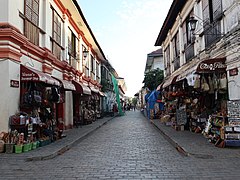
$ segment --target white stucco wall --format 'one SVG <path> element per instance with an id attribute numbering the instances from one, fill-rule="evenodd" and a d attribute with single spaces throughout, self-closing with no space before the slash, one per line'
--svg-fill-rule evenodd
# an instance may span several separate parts
<path id="1" fill-rule="evenodd" d="M 19 75 L 20 73 L 19 68 L 19 64 L 11 61 L 5 60 L 4 61 L 0 61 L 0 82 L 1 86 L 0 91 L 0 109 L 1 115 L 0 128 L 0 132 L 4 131 L 8 133 L 8 128 L 9 117 L 19 111 L 19 100 L 20 88 L 21 87 L 17 88 L 10 87 L 10 80 L 14 80 L 19 81 L 20 76 Z"/>

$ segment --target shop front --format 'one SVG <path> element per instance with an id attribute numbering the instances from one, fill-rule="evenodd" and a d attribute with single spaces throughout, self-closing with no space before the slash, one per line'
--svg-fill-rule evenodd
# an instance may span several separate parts
<path id="1" fill-rule="evenodd" d="M 94 121 L 101 117 L 100 104 L 100 92 L 99 88 L 95 86 L 90 84 L 91 94 L 92 92 L 91 100 L 90 104 L 92 117 L 93 121 Z"/>
<path id="2" fill-rule="evenodd" d="M 225 65 L 226 58 L 217 58 L 211 59 L 203 60 L 197 63 L 191 63 L 180 70 L 178 75 L 175 75 L 176 81 L 168 86 L 164 88 L 164 98 L 166 101 L 166 113 L 168 116 L 168 121 L 171 121 L 171 123 L 177 130 L 182 129 L 188 129 L 194 132 L 203 132 L 209 140 L 215 143 L 218 143 L 224 139 L 224 127 L 227 122 L 227 105 L 228 95 L 227 80 L 226 63 Z"/>
<path id="3" fill-rule="evenodd" d="M 76 89 L 76 90 L 73 94 L 73 114 L 74 124 L 75 126 L 88 124 L 89 120 L 88 115 L 88 111 L 89 103 L 91 99 L 91 91 L 86 82 L 81 82 L 76 80 L 72 80 L 72 82 L 74 85 Z"/>
<path id="4" fill-rule="evenodd" d="M 58 118 L 57 110 L 58 104 L 64 102 L 64 96 L 61 94 L 60 89 L 61 83 L 60 85 L 59 81 L 53 78 L 48 74 L 42 72 L 31 67 L 20 65 L 20 97 L 19 112 L 15 113 L 16 114 L 10 116 L 9 120 L 9 124 L 10 132 L 8 133 L 6 143 L 12 146 L 15 145 L 15 150 L 18 146 L 23 147 L 22 150 L 27 151 L 36 148 L 37 144 L 41 146 L 45 145 L 60 138 L 62 134 L 62 130 L 59 125 Z"/>
<path id="5" fill-rule="evenodd" d="M 73 113 L 70 113 L 72 109 L 72 95 L 76 90 L 75 86 L 73 85 L 71 81 L 67 80 L 65 80 L 52 76 L 54 79 L 58 80 L 60 84 L 60 88 L 59 88 L 62 99 L 57 105 L 56 110 L 56 118 L 58 119 L 59 125 L 60 126 L 65 127 L 63 128 L 68 129 L 72 127 L 73 123 Z"/>

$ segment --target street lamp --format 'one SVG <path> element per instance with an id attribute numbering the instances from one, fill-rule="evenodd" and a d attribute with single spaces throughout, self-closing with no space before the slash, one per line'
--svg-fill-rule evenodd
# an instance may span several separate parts
<path id="1" fill-rule="evenodd" d="M 197 22 L 199 21 L 193 18 L 195 17 L 191 16 L 188 21 L 188 22 L 190 29 L 191 32 L 194 32 L 196 30 Z"/>
<path id="2" fill-rule="evenodd" d="M 83 58 L 86 59 L 88 55 L 89 51 L 87 51 L 86 48 L 83 52 Z"/>

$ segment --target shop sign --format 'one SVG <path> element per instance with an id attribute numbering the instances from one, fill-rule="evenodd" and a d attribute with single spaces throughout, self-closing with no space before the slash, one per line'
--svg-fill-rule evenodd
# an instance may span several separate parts
<path id="1" fill-rule="evenodd" d="M 205 63 L 200 63 L 199 68 L 201 69 L 199 70 L 214 71 L 218 69 L 225 69 L 226 67 L 226 65 L 221 62 L 215 62 L 213 63 L 209 63 L 211 64 Z"/>
<path id="2" fill-rule="evenodd" d="M 22 72 L 21 75 L 21 81 L 39 81 L 39 76 L 36 74 L 32 72 Z"/>
<path id="3" fill-rule="evenodd" d="M 19 81 L 15 80 L 10 80 L 10 87 L 19 88 Z"/>
<path id="4" fill-rule="evenodd" d="M 197 72 L 204 72 L 202 73 L 207 72 L 212 72 L 216 71 L 218 72 L 222 71 L 226 71 L 227 66 L 226 66 L 225 62 L 226 58 L 217 58 L 213 59 L 208 59 L 201 62 L 199 64 L 197 68 Z"/>
<path id="5" fill-rule="evenodd" d="M 178 107 L 180 108 L 176 110 L 176 113 L 177 125 L 185 125 L 187 122 L 186 106 L 186 105 L 180 107 Z"/>
<path id="6" fill-rule="evenodd" d="M 229 70 L 229 76 L 234 76 L 238 75 L 238 68 L 234 68 L 234 69 Z"/>

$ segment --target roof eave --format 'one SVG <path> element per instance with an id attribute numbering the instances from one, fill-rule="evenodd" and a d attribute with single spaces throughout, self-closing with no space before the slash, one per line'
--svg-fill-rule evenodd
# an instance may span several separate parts
<path id="1" fill-rule="evenodd" d="M 184 1 L 174 0 L 172 4 L 165 20 L 159 34 L 155 43 L 155 46 L 161 46 L 162 43 L 166 37 L 169 30 L 170 29 L 171 29 L 175 21 L 177 16 L 182 9 L 186 3 L 186 1 Z"/>

